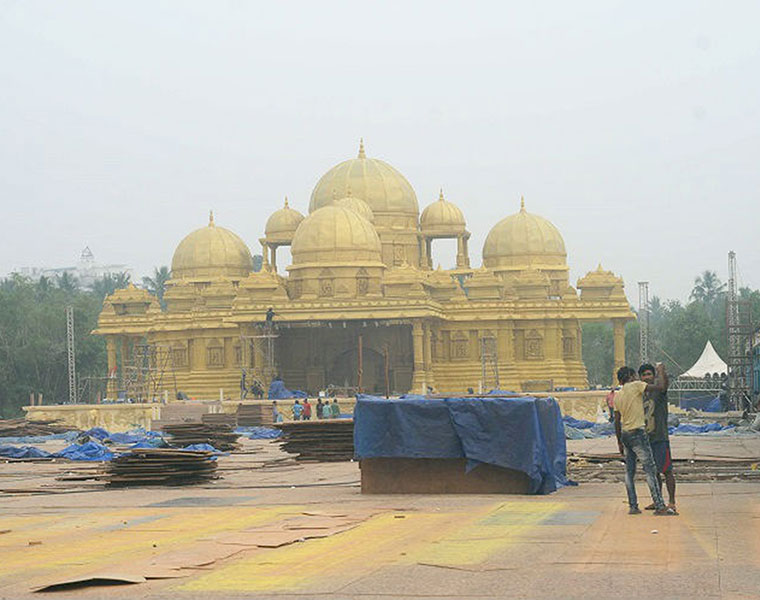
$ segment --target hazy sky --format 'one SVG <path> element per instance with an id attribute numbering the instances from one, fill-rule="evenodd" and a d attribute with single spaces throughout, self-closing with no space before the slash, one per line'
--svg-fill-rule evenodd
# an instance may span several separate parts
<path id="1" fill-rule="evenodd" d="M 523 194 L 528 210 L 549 218 L 565 236 L 572 282 L 599 263 L 624 277 L 630 301 L 636 303 L 636 281 L 648 279 L 654 296 L 686 298 L 699 271 L 713 268 L 725 280 L 728 250 L 736 250 L 743 284 L 760 288 L 759 198 L 760 187 L 760 3 L 756 2 L 392 2 L 200 2 L 0 1 L 0 198 L 4 227 L 0 274 L 22 266 L 75 265 L 82 247 L 89 245 L 100 263 L 128 263 L 141 275 L 169 261 L 181 237 L 206 223 L 211 208 L 218 224 L 234 229 L 257 253 L 266 218 L 288 195 L 292 206 L 306 212 L 312 187 L 329 167 L 356 154 L 358 138 L 364 136 L 368 155 L 388 161 L 410 179 L 422 208 L 437 197 L 439 185 L 464 212 L 471 232 L 471 264 L 480 266 L 482 242 L 495 221 L 517 210 Z M 454 258 L 452 243 L 434 257 L 446 265 Z"/>

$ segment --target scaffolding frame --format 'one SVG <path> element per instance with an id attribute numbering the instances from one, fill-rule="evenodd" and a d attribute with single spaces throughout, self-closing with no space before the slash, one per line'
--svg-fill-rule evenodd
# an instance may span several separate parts
<path id="1" fill-rule="evenodd" d="M 728 253 L 728 266 L 729 272 L 728 291 L 726 301 L 726 326 L 728 354 L 727 359 L 728 372 L 729 400 L 734 409 L 741 410 L 751 408 L 751 395 L 753 374 L 751 352 L 752 328 L 752 319 L 750 303 L 739 299 L 738 292 L 736 254 L 733 250 Z"/>
<path id="2" fill-rule="evenodd" d="M 639 301 L 639 309 L 638 313 L 639 327 L 639 336 L 640 364 L 645 364 L 650 362 L 649 342 L 650 326 L 649 282 L 645 281 L 638 281 Z"/>
<path id="3" fill-rule="evenodd" d="M 166 389 L 166 385 L 170 383 L 173 390 L 173 396 L 177 395 L 177 385 L 172 350 L 171 346 L 154 343 L 145 342 L 134 345 L 129 361 L 124 364 L 122 372 L 122 384 L 120 392 L 124 392 L 125 397 L 140 402 L 149 402 L 160 397 L 161 392 Z"/>
<path id="4" fill-rule="evenodd" d="M 76 370 L 75 339 L 73 306 L 67 306 L 65 310 L 66 318 L 67 348 L 68 381 L 69 391 L 69 402 L 76 405 L 78 396 Z"/>
<path id="5" fill-rule="evenodd" d="M 256 333 L 249 335 L 241 334 L 241 383 L 248 374 L 248 370 L 251 366 L 251 352 L 254 356 L 253 373 L 258 375 L 265 393 L 268 386 L 277 374 L 277 364 L 275 352 L 275 341 L 279 336 L 274 325 L 271 321 L 254 324 Z M 261 366 L 255 357 L 261 357 Z M 241 400 L 244 394 L 241 385 Z"/>

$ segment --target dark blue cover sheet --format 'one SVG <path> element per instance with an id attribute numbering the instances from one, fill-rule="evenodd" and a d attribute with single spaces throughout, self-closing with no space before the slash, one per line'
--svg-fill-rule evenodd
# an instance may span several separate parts
<path id="1" fill-rule="evenodd" d="M 531 493 L 547 495 L 566 483 L 566 450 L 564 428 L 559 406 L 554 398 L 516 397 L 460 398 L 431 399 L 418 397 L 391 400 L 360 394 L 355 409 L 354 443 L 356 458 L 467 458 L 471 468 L 482 462 L 524 472 L 531 479 Z"/>

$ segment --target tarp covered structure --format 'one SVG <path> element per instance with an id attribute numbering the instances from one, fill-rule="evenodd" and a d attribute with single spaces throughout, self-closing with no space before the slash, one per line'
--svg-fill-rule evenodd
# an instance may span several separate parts
<path id="1" fill-rule="evenodd" d="M 446 459 L 467 458 L 470 468 L 485 463 L 524 472 L 531 479 L 531 493 L 548 494 L 566 484 L 566 449 L 564 427 L 559 406 L 555 399 L 530 397 L 436 398 L 409 397 L 402 399 L 387 399 L 359 394 L 354 411 L 354 444 L 356 458 L 435 458 Z"/>
<path id="2" fill-rule="evenodd" d="M 680 375 L 680 377 L 703 378 L 707 375 L 720 374 L 725 374 L 727 371 L 727 365 L 718 355 L 710 341 L 708 340 L 701 355 L 692 367 Z"/>

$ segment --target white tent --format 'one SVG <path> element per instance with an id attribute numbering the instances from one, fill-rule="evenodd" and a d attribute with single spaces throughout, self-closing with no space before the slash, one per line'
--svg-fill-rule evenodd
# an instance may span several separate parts
<path id="1" fill-rule="evenodd" d="M 713 373 L 723 374 L 727 372 L 727 365 L 719 356 L 709 340 L 708 340 L 701 355 L 692 367 L 682 374 L 681 377 L 703 378 L 708 374 L 712 375 Z"/>

